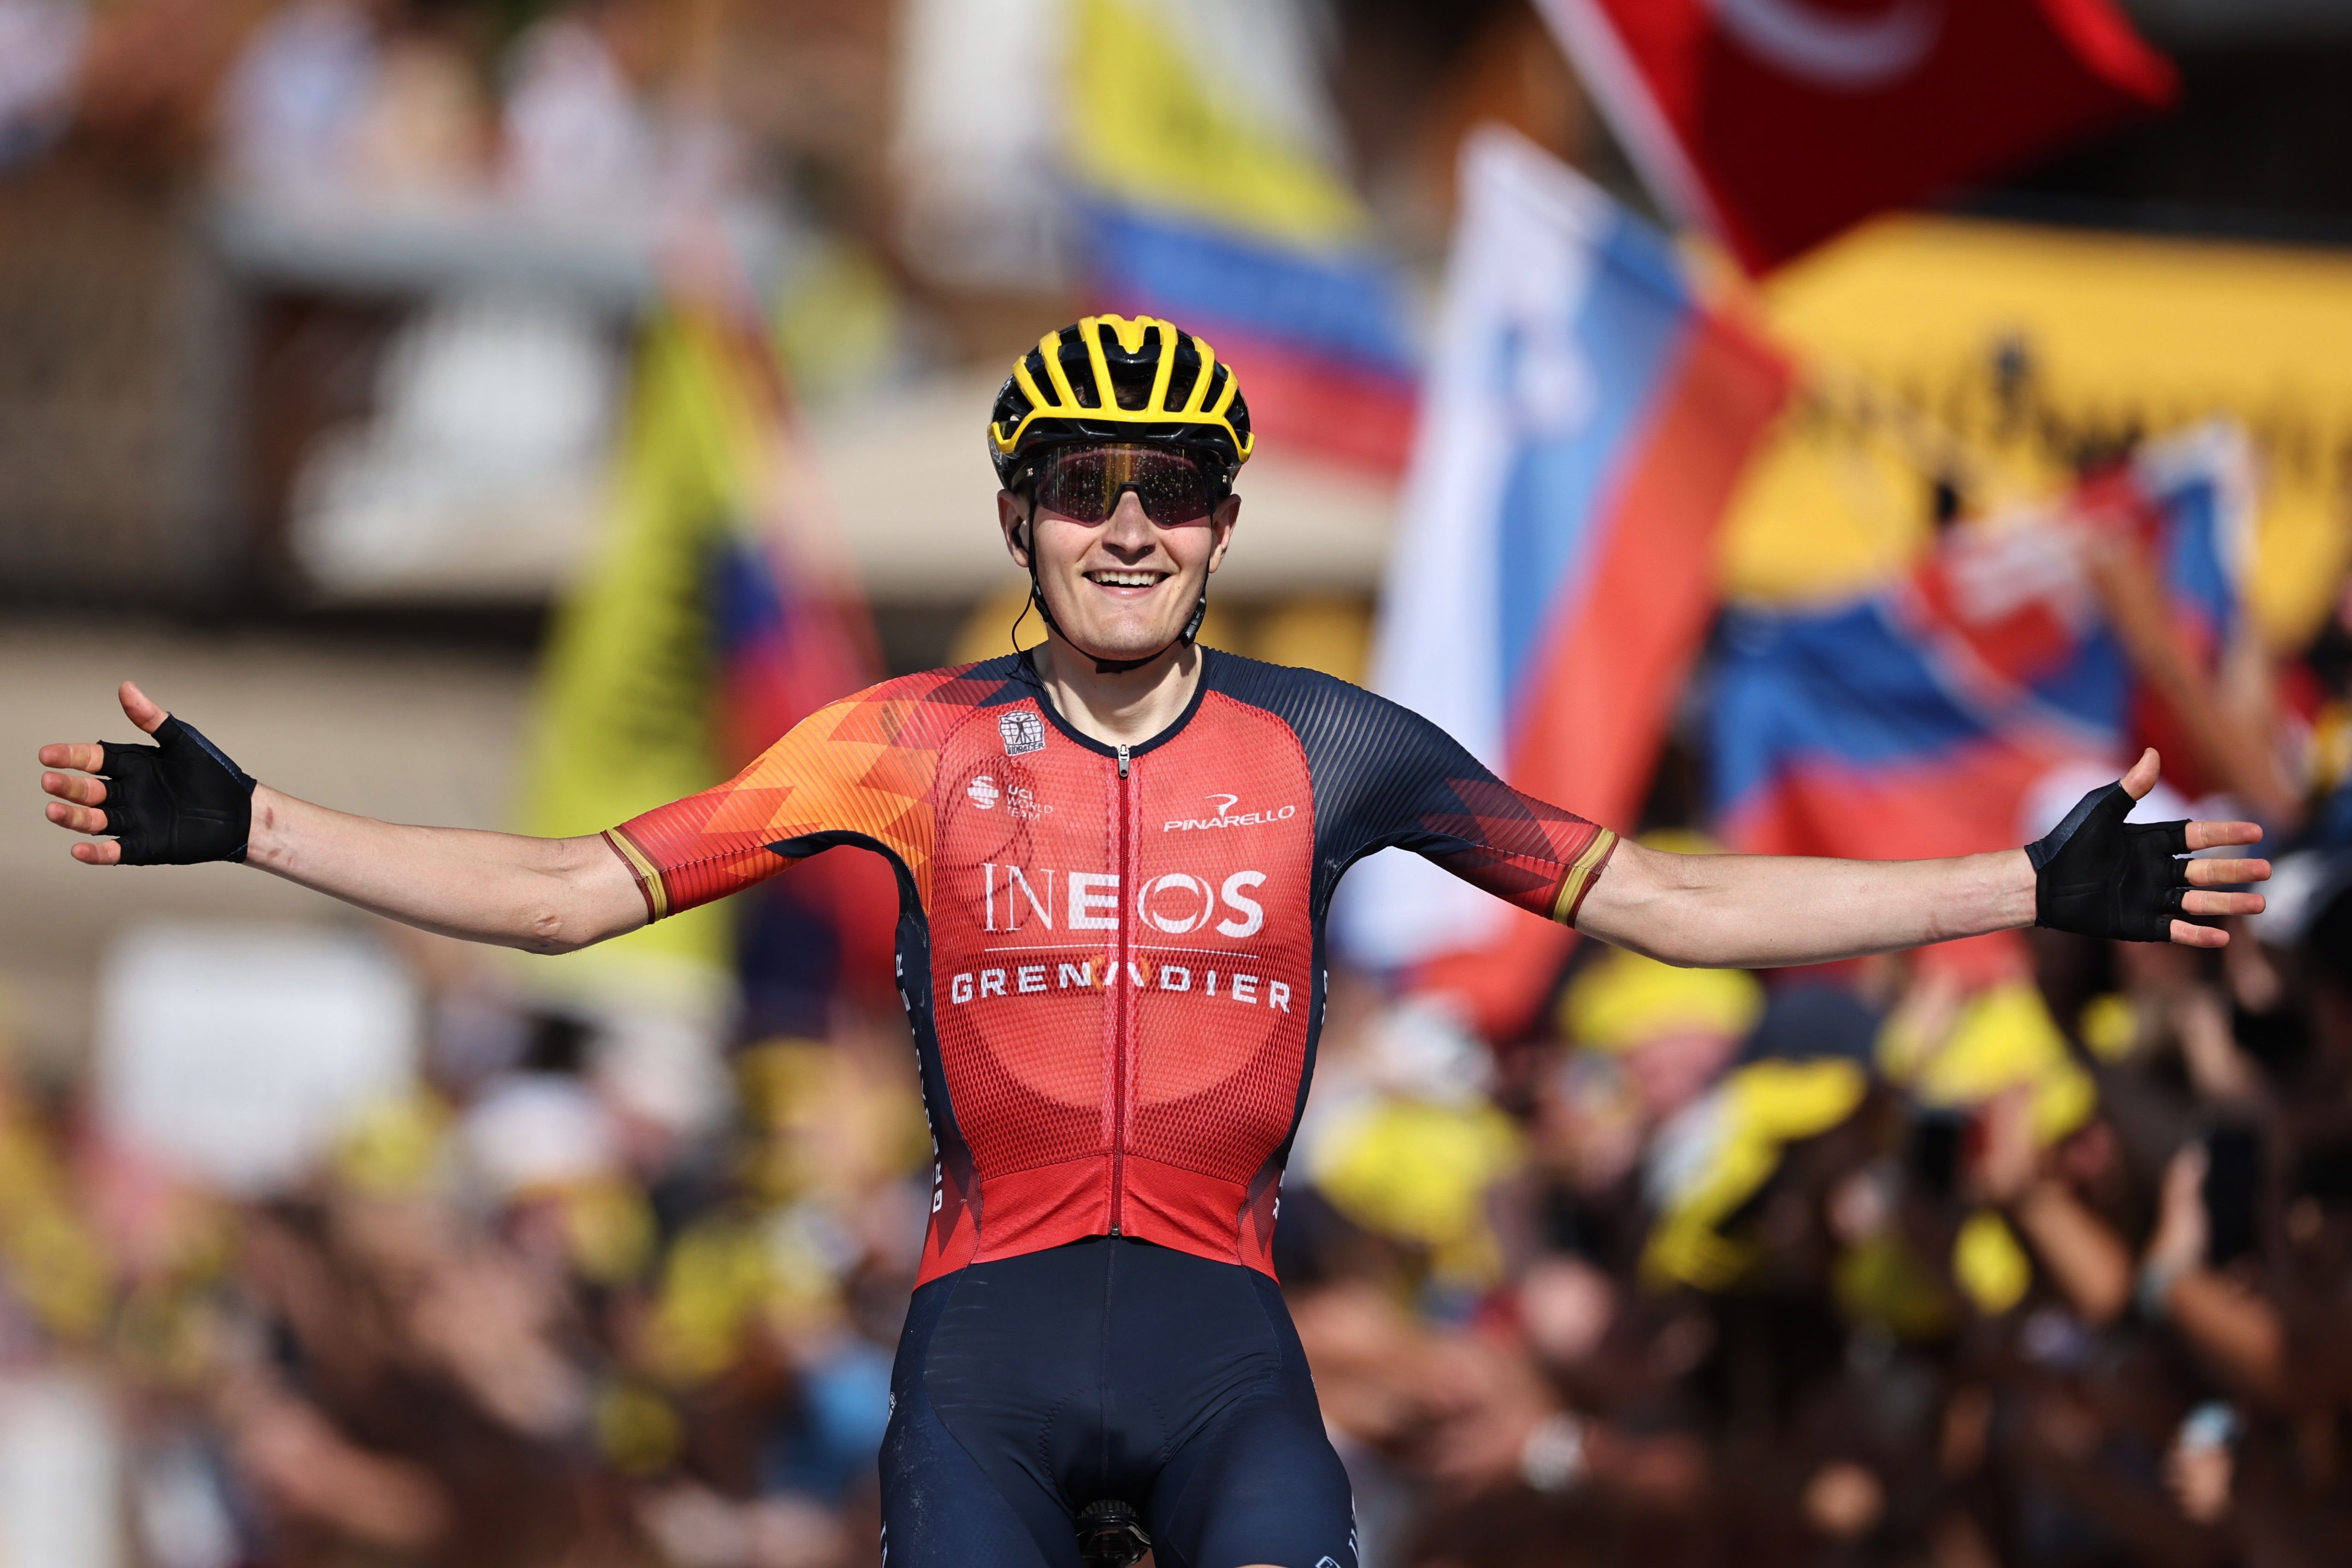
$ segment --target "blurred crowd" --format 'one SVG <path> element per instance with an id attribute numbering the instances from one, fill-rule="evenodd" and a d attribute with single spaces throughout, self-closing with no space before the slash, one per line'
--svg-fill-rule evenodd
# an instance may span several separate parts
<path id="1" fill-rule="evenodd" d="M 413 1093 L 383 1099 L 350 1119 L 312 1173 L 283 1189 L 240 1198 L 189 1182 L 110 1134 L 73 1089 L 54 1099 L 13 1086 L 0 1138 L 5 1298 L 0 1320 L 15 1390 L 58 1378 L 110 1405 L 134 1561 L 167 1568 L 341 1563 L 827 1564 L 871 1555 L 875 1453 L 887 1415 L 888 1350 L 905 1306 L 925 1211 L 929 1145 L 903 1031 L 845 1023 L 825 1040 L 767 1039 L 732 1054 L 723 1124 L 681 1108 L 676 1068 L 653 1068 L 608 1029 L 518 1006 L 460 957 L 412 949 L 433 984 L 425 1068 Z M 0 1426 L 28 1419 L 20 1391 L 0 1401 Z M 55 1436 L 34 1408 L 30 1436 Z"/>
<path id="2" fill-rule="evenodd" d="M 1570 970 L 1555 1036 L 1503 1051 L 1485 1092 L 1391 1091 L 1356 1136 L 1308 1145 L 1309 1190 L 1285 1205 L 1284 1271 L 1333 1428 L 1345 1436 L 1369 1519 L 1395 1521 L 1396 1563 L 2321 1563 L 2352 1548 L 2343 1458 L 2352 1159 L 2352 864 L 2338 847 L 2288 858 L 2274 910 L 2243 927 L 2224 956 L 2035 933 L 2037 980 L 1967 994 L 1895 957 L 1830 977 L 1678 972 L 1626 952 L 1587 952 Z M 1364 1054 L 1327 1056 L 1318 1102 L 1336 1116 L 1334 1084 L 1412 1058 L 1391 1014 Z"/>

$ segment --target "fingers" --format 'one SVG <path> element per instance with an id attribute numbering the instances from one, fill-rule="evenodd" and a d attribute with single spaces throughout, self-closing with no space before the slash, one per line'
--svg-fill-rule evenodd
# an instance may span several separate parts
<path id="1" fill-rule="evenodd" d="M 73 831 L 92 835 L 108 832 L 106 813 L 90 807 L 53 800 L 45 806 L 45 814 L 49 821 Z"/>
<path id="2" fill-rule="evenodd" d="M 2231 938 L 2227 931 L 2217 928 L 2197 925 L 2187 921 L 2176 919 L 2170 922 L 2169 934 L 2171 942 L 2177 945 L 2196 948 L 2216 949 L 2227 946 Z"/>
<path id="3" fill-rule="evenodd" d="M 2259 893 L 2192 890 L 2182 896 L 2181 908 L 2185 915 L 2208 918 L 2255 915 L 2265 908 L 2266 900 Z M 2224 930 L 2178 918 L 2169 923 L 2168 935 L 2174 944 L 2198 948 L 2217 949 L 2228 946 L 2231 935 Z M 2228 881 L 2259 880 L 2269 873 L 2266 862 L 2192 862 L 2191 878 L 2198 878 L 2197 867 L 2211 867 L 2220 874 L 2206 876 L 2203 880 Z M 2232 868 L 2256 868 L 2261 874 L 2231 873 Z"/>
<path id="4" fill-rule="evenodd" d="M 2210 918 L 2251 915 L 2262 912 L 2266 903 L 2263 895 L 2253 893 L 2193 891 L 2184 895 L 2182 905 L 2183 913 Z"/>
<path id="5" fill-rule="evenodd" d="M 2160 771 L 2160 761 L 2158 752 L 2152 747 L 2145 750 L 2139 759 L 2120 781 L 2122 787 L 2135 800 L 2145 797 L 2158 780 Z"/>
<path id="6" fill-rule="evenodd" d="M 46 769 L 73 770 L 43 773 L 42 789 L 53 798 L 44 807 L 48 821 L 73 832 L 93 836 L 109 832 L 109 816 L 99 807 L 108 799 L 108 784 L 95 775 L 105 766 L 105 750 L 98 743 L 57 743 L 41 747 L 37 757 Z M 141 731 L 152 733 L 168 715 L 132 683 L 124 682 L 117 694 L 124 713 Z M 122 853 L 119 841 L 77 842 L 68 847 L 71 857 L 86 865 L 110 866 L 121 863 Z"/>
<path id="7" fill-rule="evenodd" d="M 150 700 L 134 682 L 124 681 L 119 689 L 118 697 L 124 714 L 142 731 L 152 734 L 169 714 Z"/>
<path id="8" fill-rule="evenodd" d="M 104 780 L 87 776 L 44 773 L 41 782 L 45 792 L 62 800 L 83 805 L 100 805 L 107 799 L 108 787 Z"/>
<path id="9" fill-rule="evenodd" d="M 104 749 L 99 743 L 55 743 L 40 747 L 37 759 L 44 767 L 96 773 L 104 768 Z M 167 712 L 147 697 L 135 683 L 125 681 L 119 689 L 118 698 L 125 715 L 142 731 L 152 734 L 168 716 Z M 43 784 L 53 794 L 59 793 L 45 780 Z"/>
<path id="10" fill-rule="evenodd" d="M 104 767 L 104 754 L 102 747 L 96 743 L 58 743 L 40 747 L 37 760 L 46 767 L 72 769 L 86 773 L 96 773 Z"/>
<path id="11" fill-rule="evenodd" d="M 2264 832 L 2259 824 L 2242 821 L 2191 821 L 2187 825 L 2186 835 L 2189 848 L 2193 851 L 2220 847 L 2254 844 L 2260 842 Z"/>
<path id="12" fill-rule="evenodd" d="M 2270 879 L 2272 865 L 2267 859 L 2232 858 L 2191 860 L 2188 863 L 2185 876 L 2191 886 L 2211 886 L 2252 883 Z"/>

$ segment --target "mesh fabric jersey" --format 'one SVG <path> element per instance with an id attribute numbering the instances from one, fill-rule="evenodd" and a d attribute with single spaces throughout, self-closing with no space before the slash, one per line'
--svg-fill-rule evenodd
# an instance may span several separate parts
<path id="1" fill-rule="evenodd" d="M 1417 852 L 1512 903 L 1568 922 L 1606 862 L 1617 836 L 1504 785 L 1434 724 L 1346 682 L 1208 650 L 1192 704 L 1166 731 L 1122 752 L 1063 723 L 1024 655 L 898 679 L 815 712 L 730 782 L 635 818 L 606 836 L 637 877 L 654 919 L 724 896 L 831 847 L 856 846 L 887 857 L 902 889 L 897 944 L 899 986 L 916 1037 L 938 1159 L 920 1280 L 1101 1235 L 1124 1236 L 1267 1273 L 1280 1176 L 1303 1103 L 1324 1005 L 1324 919 L 1338 879 L 1359 858 L 1391 845 Z"/>

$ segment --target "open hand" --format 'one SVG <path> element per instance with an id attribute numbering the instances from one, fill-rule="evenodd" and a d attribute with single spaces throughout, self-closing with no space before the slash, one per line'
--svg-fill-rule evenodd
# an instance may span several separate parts
<path id="1" fill-rule="evenodd" d="M 246 858 L 255 781 L 191 726 L 170 716 L 128 681 L 118 693 L 125 715 L 158 742 L 152 746 L 113 743 L 55 744 L 42 748 L 38 757 L 47 767 L 77 771 L 44 773 L 43 788 L 54 798 L 45 809 L 51 821 L 80 835 L 110 835 L 107 842 L 73 844 L 70 853 L 91 865 L 192 864 Z"/>
<path id="2" fill-rule="evenodd" d="M 2188 821 L 2143 825 L 2126 821 L 2132 803 L 2146 796 L 2159 777 L 2159 756 L 2151 747 L 2116 784 L 2089 793 L 2060 826 L 2027 850 L 2037 877 L 2036 923 L 2081 934 L 2216 948 L 2228 944 L 2229 933 L 2179 916 L 2229 917 L 2260 913 L 2265 903 L 2260 893 L 2211 890 L 2268 879 L 2270 862 L 2253 858 L 2178 859 L 2179 856 L 2216 847 L 2259 843 L 2263 834 L 2259 825 L 2243 821 Z"/>

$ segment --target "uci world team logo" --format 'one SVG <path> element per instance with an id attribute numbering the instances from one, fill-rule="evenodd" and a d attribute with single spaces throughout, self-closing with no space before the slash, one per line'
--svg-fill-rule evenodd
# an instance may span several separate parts
<path id="1" fill-rule="evenodd" d="M 973 776 L 964 792 L 973 806 L 982 811 L 993 810 L 1002 800 L 1006 804 L 1012 816 L 1026 821 L 1051 814 L 1055 807 L 1037 799 L 1034 788 L 1008 779 L 1002 784 L 990 774 Z"/>
<path id="2" fill-rule="evenodd" d="M 999 727 L 1006 756 L 1019 756 L 1042 751 L 1045 744 L 1045 729 L 1041 716 L 1034 710 L 1024 708 L 1014 708 L 1000 715 Z"/>

